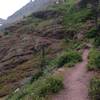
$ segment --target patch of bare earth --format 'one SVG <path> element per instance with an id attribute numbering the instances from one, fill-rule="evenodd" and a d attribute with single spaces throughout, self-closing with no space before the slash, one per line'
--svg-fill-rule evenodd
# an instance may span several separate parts
<path id="1" fill-rule="evenodd" d="M 0 100 L 6 100 L 6 97 L 2 98 L 0 98 Z"/>
<path id="2" fill-rule="evenodd" d="M 88 91 L 90 80 L 91 79 L 93 74 L 92 74 L 89 72 L 87 72 L 87 66 L 86 68 L 88 61 L 88 56 L 89 50 L 87 49 L 85 49 L 83 53 L 83 60 L 82 62 L 75 65 L 76 66 L 71 69 L 69 70 L 71 71 L 66 71 L 64 75 L 64 88 L 61 92 L 57 94 L 52 97 L 52 100 L 89 100 Z"/>

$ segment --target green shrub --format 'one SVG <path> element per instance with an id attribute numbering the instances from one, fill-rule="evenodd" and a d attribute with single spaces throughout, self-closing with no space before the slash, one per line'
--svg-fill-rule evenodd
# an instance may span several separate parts
<path id="1" fill-rule="evenodd" d="M 59 90 L 63 88 L 63 85 L 62 78 L 57 76 L 53 76 L 49 75 L 50 76 L 40 78 L 36 81 L 35 82 L 24 87 L 17 92 L 12 94 L 13 95 L 9 96 L 7 100 L 25 100 L 26 96 L 28 98 L 31 98 L 35 100 L 44 100 L 44 97 L 48 95 L 49 94 L 58 92 Z"/>
<path id="2" fill-rule="evenodd" d="M 99 36 L 95 38 L 94 43 L 95 47 L 100 47 L 100 36 Z"/>
<path id="3" fill-rule="evenodd" d="M 73 50 L 74 51 L 70 50 L 67 50 L 69 51 L 66 51 L 62 53 L 59 55 L 58 56 L 58 57 L 50 62 L 46 67 L 44 71 L 45 75 L 46 74 L 49 72 L 50 72 L 56 68 L 59 68 L 66 64 L 68 67 L 72 67 L 74 65 L 78 62 L 82 60 L 81 55 L 82 54 L 78 52 Z"/>
<path id="4" fill-rule="evenodd" d="M 88 67 L 89 70 L 100 70 L 100 51 L 96 50 L 97 49 L 92 49 L 89 54 L 89 58 Z"/>
<path id="5" fill-rule="evenodd" d="M 43 72 L 41 70 L 40 72 L 35 74 L 32 78 L 30 82 L 31 84 L 33 82 L 43 75 Z"/>
<path id="6" fill-rule="evenodd" d="M 38 87 L 39 88 L 37 92 L 38 95 L 40 96 L 44 96 L 49 93 L 56 93 L 57 92 L 63 87 L 62 80 L 57 77 L 53 77 L 55 76 L 51 77 L 53 76 L 50 77 L 49 76 L 41 86 L 40 84 L 40 88 Z"/>
<path id="7" fill-rule="evenodd" d="M 60 67 L 64 65 L 65 64 L 73 63 L 77 63 L 77 62 L 82 60 L 81 57 L 80 53 L 79 53 L 76 51 L 67 51 L 69 52 L 65 52 L 59 57 L 58 62 L 58 67 Z"/>
<path id="8" fill-rule="evenodd" d="M 53 92 L 51 93 L 55 93 L 58 92 L 61 88 L 62 90 L 63 86 L 62 79 L 56 76 L 57 77 L 51 76 L 53 77 L 48 77 L 47 82 L 48 85 L 49 83 L 49 91 Z"/>
<path id="9" fill-rule="evenodd" d="M 91 100 L 100 100 L 100 78 L 96 78 L 96 77 L 92 79 L 90 86 L 90 92 Z"/>
<path id="10" fill-rule="evenodd" d="M 74 6 L 70 8 L 68 12 L 64 15 L 63 22 L 64 24 L 67 29 L 72 29 L 77 31 L 80 30 L 84 23 L 85 22 L 89 19 L 91 19 L 91 11 L 89 9 L 85 8 L 86 9 L 76 10 L 74 7 Z"/>
<path id="11" fill-rule="evenodd" d="M 97 28 L 93 28 L 89 30 L 86 35 L 88 38 L 95 38 L 97 36 L 97 32 L 99 32 L 95 29 Z"/>
<path id="12" fill-rule="evenodd" d="M 94 39 L 93 43 L 95 47 L 96 45 L 96 47 L 100 46 L 100 37 L 98 33 L 100 32 L 100 30 L 96 30 L 96 28 L 94 28 L 90 29 L 86 34 L 86 37 L 89 38 Z"/>
<path id="13" fill-rule="evenodd" d="M 50 9 L 53 10 L 59 11 L 63 13 L 63 22 L 62 22 L 66 29 L 67 30 L 74 30 L 76 32 L 80 29 L 84 22 L 85 22 L 89 19 L 93 19 L 92 16 L 92 11 L 90 9 L 86 8 L 78 10 L 75 5 L 76 5 L 76 2 L 78 1 L 74 0 L 66 0 L 64 4 L 62 4 L 55 6 L 54 6 Z"/>

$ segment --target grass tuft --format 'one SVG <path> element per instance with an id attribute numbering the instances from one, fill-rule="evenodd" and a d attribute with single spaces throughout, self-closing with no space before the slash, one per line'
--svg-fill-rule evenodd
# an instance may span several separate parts
<path id="1" fill-rule="evenodd" d="M 91 81 L 90 88 L 90 92 L 91 100 L 100 100 L 100 78 L 94 77 Z"/>

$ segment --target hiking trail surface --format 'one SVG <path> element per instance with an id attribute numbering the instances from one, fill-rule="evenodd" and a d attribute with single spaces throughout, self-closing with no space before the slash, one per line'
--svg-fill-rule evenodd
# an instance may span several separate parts
<path id="1" fill-rule="evenodd" d="M 93 74 L 87 71 L 88 57 L 89 51 L 88 49 L 84 49 L 82 57 L 83 61 L 75 65 L 75 67 L 73 67 L 68 73 L 67 70 L 65 74 L 64 75 L 64 89 L 59 93 L 52 97 L 52 100 L 89 100 L 89 96 L 88 92 L 90 80 L 91 79 Z"/>

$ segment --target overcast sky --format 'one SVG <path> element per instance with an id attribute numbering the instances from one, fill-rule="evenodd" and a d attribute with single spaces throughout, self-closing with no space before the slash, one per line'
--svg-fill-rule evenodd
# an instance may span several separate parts
<path id="1" fill-rule="evenodd" d="M 23 6 L 31 0 L 0 0 L 0 18 L 6 19 L 8 16 L 12 15 L 12 14 Z"/>

